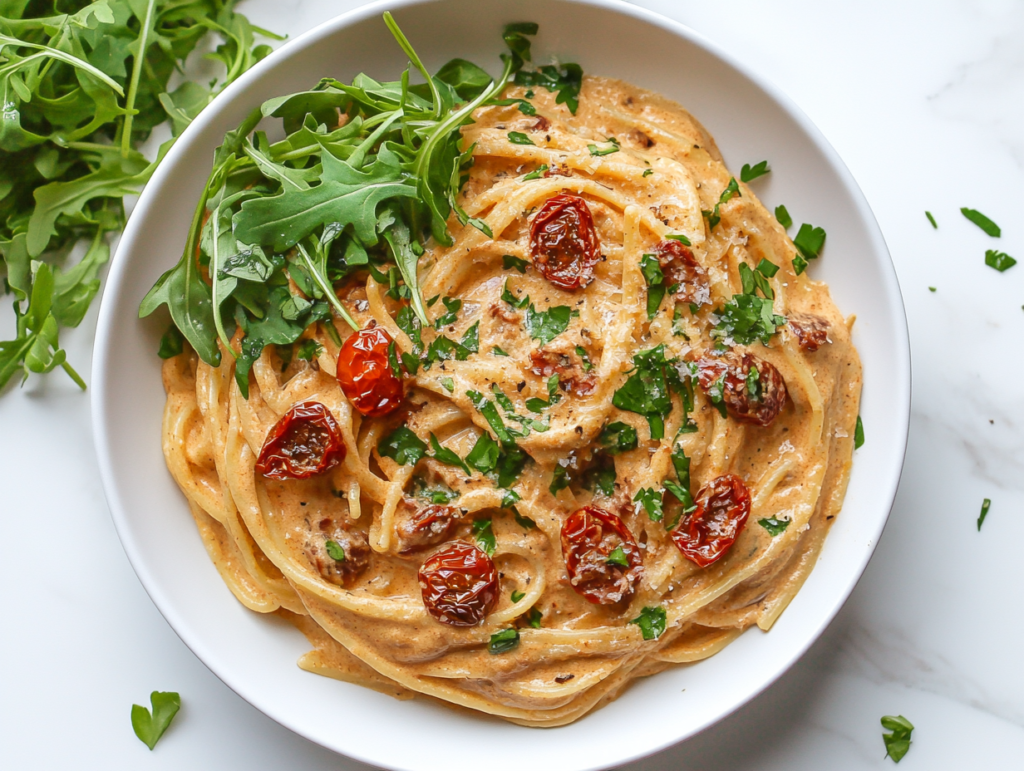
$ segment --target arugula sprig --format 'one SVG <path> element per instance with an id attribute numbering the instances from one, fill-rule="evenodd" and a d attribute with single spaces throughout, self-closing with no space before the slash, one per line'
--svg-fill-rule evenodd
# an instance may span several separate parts
<path id="1" fill-rule="evenodd" d="M 175 140 L 165 142 L 152 162 L 136 150 L 155 127 L 170 120 L 174 138 L 226 86 L 271 51 L 269 46 L 254 44 L 254 36 L 282 39 L 251 24 L 245 16 L 234 12 L 235 0 L 106 0 L 90 3 L 37 0 L 0 4 L 0 98 L 4 104 L 0 128 L 0 268 L 5 292 L 14 294 L 16 338 L 0 343 L 0 388 L 15 374 L 45 373 L 59 366 L 84 390 L 85 384 L 68 362 L 59 342 L 59 329 L 79 326 L 100 287 L 99 272 L 109 258 L 109 238 L 125 226 L 124 196 L 138 193 Z M 222 41 L 207 57 L 224 64 L 224 76 L 208 85 L 187 81 L 171 91 L 170 78 L 182 70 L 186 59 L 211 33 Z M 72 268 L 66 263 L 78 246 L 85 254 Z"/>
<path id="2" fill-rule="evenodd" d="M 167 304 L 174 323 L 204 361 L 216 367 L 225 349 L 237 360 L 235 374 L 240 390 L 247 397 L 249 367 L 266 345 L 292 343 L 311 323 L 322 322 L 330 334 L 336 316 L 354 329 L 359 326 L 338 296 L 334 284 L 365 268 L 397 298 L 407 298 L 418 325 L 407 315 L 402 325 L 418 349 L 422 347 L 421 328 L 430 325 L 419 287 L 419 259 L 429 238 L 446 246 L 453 242 L 446 225 L 450 214 L 487 232 L 486 224 L 471 220 L 455 201 L 472 159 L 472 148 L 461 149 L 461 130 L 477 107 L 496 98 L 529 57 L 529 38 L 537 25 L 511 25 L 504 36 L 510 47 L 501 76 L 495 80 L 474 64 L 454 59 L 432 77 L 389 13 L 383 19 L 411 63 L 398 81 L 380 83 L 361 73 L 350 84 L 326 78 L 311 90 L 269 99 L 228 136 L 215 155 L 213 170 L 197 205 L 181 261 L 159 279 L 140 307 L 142 317 Z M 471 329 L 460 344 L 440 336 L 429 345 L 423 365 L 453 357 L 461 360 L 478 349 L 477 332 Z M 255 126 L 265 118 L 278 118 L 284 123 L 285 139 L 272 144 Z M 237 255 L 253 255 L 250 267 L 263 267 L 238 276 L 225 269 Z M 448 324 L 458 309 L 448 300 L 439 324 Z M 419 365 L 408 353 L 401 358 L 412 373 Z M 421 85 L 410 84 L 414 70 L 426 81 Z M 301 296 L 288 289 L 294 283 Z"/>

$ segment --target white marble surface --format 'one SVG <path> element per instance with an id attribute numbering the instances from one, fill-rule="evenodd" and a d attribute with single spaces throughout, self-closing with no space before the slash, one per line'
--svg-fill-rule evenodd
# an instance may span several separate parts
<path id="1" fill-rule="evenodd" d="M 1024 177 L 1024 11 L 1021 0 L 861 0 L 855 3 L 790 0 L 707 3 L 643 0 L 642 4 L 696 28 L 781 85 L 815 121 L 845 159 L 873 207 L 892 252 L 907 304 L 914 359 L 914 401 L 910 444 L 901 489 L 884 537 L 857 590 L 823 638 L 773 687 L 735 714 L 696 738 L 633 766 L 637 770 L 885 769 L 879 716 L 902 713 L 915 723 L 914 743 L 900 769 L 1021 768 L 1024 755 L 1024 666 L 1018 649 L 1024 628 L 1019 611 L 1024 569 L 1018 546 L 1024 535 L 1024 370 L 1019 355 L 1024 324 L 1024 226 L 1019 215 Z M 87 400 L 61 377 L 9 389 L 0 400 L 0 478 L 3 482 L 0 575 L 5 613 L 0 635 L 0 767 L 6 769 L 139 768 L 360 769 L 360 765 L 315 746 L 267 719 L 222 685 L 179 641 L 144 593 L 126 560 L 109 517 L 97 475 Z M 358 3 L 320 0 L 249 0 L 244 7 L 258 24 L 294 35 Z M 180 691 L 185 707 L 153 754 L 131 734 L 129 709 L 155 689 Z M 81 328 L 65 338 L 71 358 L 83 374 L 89 371 L 95 308 Z M 960 216 L 960 206 L 979 208 L 1003 226 L 1003 239 L 994 242 Z M 983 265 L 984 250 L 999 247 L 1023 262 L 1003 275 Z M 974 525 L 984 496 L 993 501 L 982 533 Z M 0 329 L 11 328 L 10 308 L 2 309 Z M 938 232 L 924 219 L 925 208 L 936 214 Z"/>

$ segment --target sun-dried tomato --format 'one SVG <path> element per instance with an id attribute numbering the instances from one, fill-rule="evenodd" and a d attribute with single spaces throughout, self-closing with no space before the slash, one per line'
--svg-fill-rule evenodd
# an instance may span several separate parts
<path id="1" fill-rule="evenodd" d="M 555 374 L 559 374 L 559 387 L 578 396 L 586 396 L 593 392 L 596 387 L 597 379 L 594 373 L 585 373 L 582 361 L 578 364 L 568 355 L 544 348 L 540 348 L 531 352 L 532 373 L 546 379 Z"/>
<path id="2" fill-rule="evenodd" d="M 346 448 L 336 421 L 324 405 L 313 401 L 308 401 L 293 406 L 271 429 L 261 449 L 255 468 L 262 476 L 277 479 L 301 479 L 324 473 L 344 460 L 346 453 Z"/>
<path id="3" fill-rule="evenodd" d="M 306 545 L 306 552 L 315 568 L 325 580 L 338 586 L 345 586 L 362 573 L 369 564 L 371 552 L 366 536 L 362 532 L 351 530 L 329 518 L 325 518 L 319 524 L 320 533 L 311 536 Z"/>
<path id="4" fill-rule="evenodd" d="M 700 387 L 715 402 L 724 402 L 729 415 L 737 421 L 762 426 L 769 426 L 784 408 L 787 398 L 787 390 L 782 376 L 772 364 L 750 354 L 741 354 L 733 351 L 720 356 L 706 356 L 697 361 Z"/>
<path id="5" fill-rule="evenodd" d="M 597 507 L 588 506 L 574 512 L 564 523 L 561 530 L 561 541 L 563 556 L 571 584 L 576 592 L 593 604 L 612 605 L 628 600 L 634 592 L 643 572 L 642 559 L 639 549 L 632 535 L 621 519 Z M 627 564 L 622 566 L 623 558 Z"/>
<path id="6" fill-rule="evenodd" d="M 793 313 L 788 315 L 788 323 L 797 339 L 799 347 L 806 352 L 816 352 L 822 344 L 829 342 L 828 334 L 830 327 L 829 322 L 823 317 L 807 313 Z"/>
<path id="7" fill-rule="evenodd" d="M 481 624 L 498 601 L 498 576 L 493 562 L 489 556 L 479 549 L 465 542 L 455 541 L 434 554 L 420 567 L 418 577 L 424 604 L 429 613 L 439 622 L 454 626 L 472 626 Z"/>
<path id="8" fill-rule="evenodd" d="M 702 568 L 717 562 L 732 545 L 743 530 L 750 512 L 751 498 L 747 487 L 739 477 L 729 474 L 715 478 L 698 492 L 695 500 L 696 508 L 670 535 L 673 541 L 684 557 Z"/>
<path id="9" fill-rule="evenodd" d="M 536 121 L 530 130 L 533 131 L 539 131 L 543 132 L 549 130 L 551 125 L 549 120 L 543 116 L 538 116 Z"/>
<path id="10" fill-rule="evenodd" d="M 545 278 L 555 286 L 567 290 L 575 290 L 587 286 L 594 278 L 594 268 L 600 257 L 600 245 L 589 206 L 583 198 L 570 194 L 560 194 L 546 200 L 532 222 L 530 239 L 533 264 Z"/>
<path id="11" fill-rule="evenodd" d="M 543 178 L 549 178 L 559 176 L 564 177 L 568 177 L 572 175 L 571 172 L 566 165 L 562 164 L 563 165 L 551 165 L 548 169 L 543 172 Z"/>
<path id="12" fill-rule="evenodd" d="M 358 412 L 369 417 L 379 417 L 394 411 L 402 402 L 404 391 L 402 379 L 394 370 L 389 354 L 389 348 L 394 341 L 382 327 L 371 326 L 354 333 L 345 342 L 339 354 L 337 364 L 337 380 L 345 395 Z"/>
<path id="13" fill-rule="evenodd" d="M 428 547 L 445 540 L 460 511 L 452 506 L 433 504 L 415 510 L 413 501 L 404 500 L 401 508 L 404 513 L 413 508 L 410 516 L 401 518 L 396 527 L 398 535 L 400 552 L 407 553 Z"/>
<path id="14" fill-rule="evenodd" d="M 710 302 L 710 287 L 706 271 L 695 258 L 691 250 L 678 240 L 668 239 L 658 243 L 654 250 L 665 277 L 665 282 L 668 287 L 676 286 L 674 296 L 682 302 L 702 305 Z"/>

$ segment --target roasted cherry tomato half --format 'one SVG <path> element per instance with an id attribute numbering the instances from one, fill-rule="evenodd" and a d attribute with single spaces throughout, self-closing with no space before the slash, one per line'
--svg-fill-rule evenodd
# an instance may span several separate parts
<path id="1" fill-rule="evenodd" d="M 668 287 L 676 286 L 674 297 L 682 302 L 703 305 L 710 302 L 710 288 L 707 273 L 693 255 L 692 251 L 678 240 L 670 239 L 658 243 L 653 249 L 665 276 L 665 282 Z"/>
<path id="2" fill-rule="evenodd" d="M 395 373 L 389 354 L 389 348 L 394 341 L 382 327 L 372 326 L 358 331 L 349 337 L 342 346 L 337 363 L 337 380 L 345 395 L 358 412 L 369 417 L 379 417 L 390 413 L 399 407 L 404 395 L 403 383 L 400 374 Z"/>
<path id="3" fill-rule="evenodd" d="M 530 243 L 534 267 L 554 286 L 567 290 L 574 290 L 584 287 L 594 279 L 594 268 L 600 257 L 600 244 L 594 225 L 592 213 L 585 199 L 572 194 L 559 194 L 547 200 L 535 217 L 531 226 Z"/>
<path id="4" fill-rule="evenodd" d="M 815 352 L 824 344 L 829 342 L 828 335 L 830 327 L 829 322 L 823 317 L 807 313 L 791 313 L 788 317 L 788 323 L 794 334 L 802 351 L 809 352 Z"/>
<path id="5" fill-rule="evenodd" d="M 418 577 L 424 604 L 429 613 L 439 622 L 454 626 L 474 626 L 480 624 L 496 605 L 499 593 L 497 573 L 492 559 L 481 550 L 465 542 L 455 541 L 434 554 L 421 566 Z"/>
<path id="6" fill-rule="evenodd" d="M 669 535 L 684 557 L 702 568 L 715 563 L 729 549 L 743 530 L 750 512 L 751 504 L 750 493 L 741 479 L 734 475 L 723 475 L 713 480 L 702 488 L 697 495 L 695 501 L 697 508 Z"/>
<path id="7" fill-rule="evenodd" d="M 574 512 L 564 523 L 561 530 L 561 541 L 563 556 L 571 584 L 575 591 L 593 604 L 612 605 L 628 600 L 634 592 L 643 572 L 641 553 L 631 533 L 621 519 L 597 507 L 588 506 Z"/>
<path id="8" fill-rule="evenodd" d="M 400 552 L 405 553 L 414 551 L 434 545 L 444 540 L 459 514 L 459 510 L 451 506 L 431 504 L 414 511 L 410 517 L 401 519 L 397 526 Z M 413 507 L 404 500 L 401 509 L 406 510 Z"/>
<path id="9" fill-rule="evenodd" d="M 724 402 L 729 415 L 737 421 L 766 427 L 773 422 L 786 404 L 787 390 L 782 376 L 776 368 L 768 362 L 752 355 L 729 352 L 722 356 L 707 356 L 698 361 L 698 377 L 701 388 L 712 400 Z"/>
<path id="10" fill-rule="evenodd" d="M 346 449 L 338 425 L 326 407 L 318 402 L 308 401 L 293 406 L 272 428 L 262 447 L 255 468 L 262 476 L 277 479 L 301 479 L 324 473 L 344 460 Z"/>

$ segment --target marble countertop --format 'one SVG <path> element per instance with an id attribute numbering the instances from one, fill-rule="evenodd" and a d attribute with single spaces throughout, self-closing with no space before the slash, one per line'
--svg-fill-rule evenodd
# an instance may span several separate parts
<path id="1" fill-rule="evenodd" d="M 630 766 L 637 770 L 888 769 L 878 718 L 903 713 L 917 726 L 901 769 L 1020 768 L 1024 754 L 1024 668 L 1018 646 L 1024 629 L 1018 609 L 1024 568 L 1016 543 L 1024 537 L 1024 369 L 1019 358 L 1024 333 L 1024 263 L 1002 274 L 984 265 L 984 251 L 996 247 L 1024 261 L 1024 226 L 1019 215 L 1024 176 L 1024 8 L 1020 0 L 866 0 L 844 4 L 805 0 L 732 0 L 727 4 L 647 0 L 637 3 L 694 27 L 781 86 L 810 115 L 845 160 L 868 198 L 888 243 L 905 297 L 912 341 L 914 390 L 910 441 L 902 483 L 887 529 L 856 591 L 825 634 L 778 683 L 733 715 L 690 741 Z M 88 399 L 58 375 L 9 390 L 0 400 L 0 465 L 4 487 L 0 557 L 5 616 L 0 647 L 0 765 L 8 769 L 139 768 L 362 769 L 361 765 L 315 746 L 266 718 L 228 689 L 189 652 L 152 605 L 127 562 L 107 511 L 94 457 Z M 360 3 L 343 0 L 250 0 L 242 6 L 256 24 L 294 35 Z M 151 690 L 179 690 L 186 706 L 153 754 L 132 735 L 129 705 L 145 703 Z M 64 338 L 72 362 L 88 374 L 96 307 L 81 326 Z M 961 206 L 978 208 L 1004 227 L 1001 240 L 992 240 L 960 215 Z M 975 527 L 981 503 L 987 496 L 993 503 L 981 533 Z M 9 304 L 3 303 L 0 330 L 13 327 Z M 935 214 L 937 231 L 927 222 L 925 209 Z"/>

